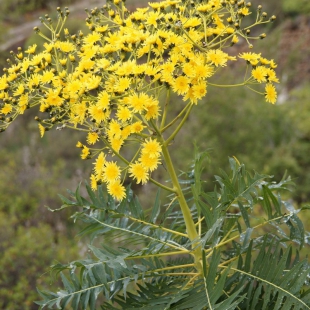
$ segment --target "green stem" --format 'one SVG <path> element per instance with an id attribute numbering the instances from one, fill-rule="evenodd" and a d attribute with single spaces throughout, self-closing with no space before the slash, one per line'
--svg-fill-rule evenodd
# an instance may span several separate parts
<path id="1" fill-rule="evenodd" d="M 181 187 L 179 183 L 177 175 L 175 171 L 171 157 L 167 146 L 167 142 L 160 135 L 159 139 L 162 145 L 162 151 L 164 159 L 165 159 L 166 167 L 170 176 L 176 196 L 179 202 L 180 207 L 183 214 L 187 232 L 188 236 L 192 243 L 193 254 L 195 259 L 195 264 L 196 268 L 200 273 L 201 269 L 201 247 L 198 243 L 198 238 L 199 238 L 191 212 L 188 206 Z"/>
<path id="2" fill-rule="evenodd" d="M 167 90 L 166 102 L 165 103 L 164 110 L 161 122 L 160 130 L 162 130 L 164 128 L 166 120 L 168 107 L 170 100 L 170 90 Z"/>
<path id="3" fill-rule="evenodd" d="M 191 104 L 190 102 L 189 102 L 176 117 L 168 124 L 163 128 L 161 129 L 161 133 L 162 133 L 168 129 L 170 127 L 184 114 L 186 110 L 190 108 Z"/>
<path id="4" fill-rule="evenodd" d="M 185 254 L 189 254 L 191 253 L 187 250 L 182 250 L 184 251 L 167 252 L 154 254 L 138 255 L 129 256 L 124 258 L 125 260 L 140 259 L 154 257 L 169 256 Z"/>
<path id="5" fill-rule="evenodd" d="M 193 104 L 191 104 L 182 120 L 175 130 L 171 135 L 166 141 L 167 145 L 171 142 L 183 126 L 189 115 L 193 106 Z"/>
<path id="6" fill-rule="evenodd" d="M 175 193 L 174 189 L 166 186 L 161 183 L 158 182 L 152 178 L 150 178 L 149 181 L 161 188 L 170 192 Z"/>

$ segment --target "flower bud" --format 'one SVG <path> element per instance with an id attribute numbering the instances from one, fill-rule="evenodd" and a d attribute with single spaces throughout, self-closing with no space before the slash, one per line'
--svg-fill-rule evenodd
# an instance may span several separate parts
<path id="1" fill-rule="evenodd" d="M 276 21 L 276 16 L 274 15 L 272 15 L 270 19 L 270 20 L 272 23 L 275 19 Z"/>

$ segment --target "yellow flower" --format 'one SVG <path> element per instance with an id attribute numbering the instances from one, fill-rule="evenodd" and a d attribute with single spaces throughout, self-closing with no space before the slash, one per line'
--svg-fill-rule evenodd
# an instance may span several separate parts
<path id="1" fill-rule="evenodd" d="M 81 158 L 84 159 L 88 159 L 90 154 L 91 154 L 89 148 L 87 148 L 87 147 L 83 145 L 82 153 L 81 154 Z"/>
<path id="2" fill-rule="evenodd" d="M 216 67 L 221 66 L 226 66 L 228 57 L 228 54 L 218 49 L 214 50 L 209 50 L 207 53 L 207 61 L 216 66 Z"/>
<path id="3" fill-rule="evenodd" d="M 239 53 L 238 57 L 243 59 L 249 62 L 252 60 L 260 60 L 261 56 L 260 52 L 259 54 L 248 52 L 240 54 Z"/>
<path id="4" fill-rule="evenodd" d="M 96 176 L 93 174 L 91 174 L 90 178 L 91 184 L 91 188 L 93 191 L 97 190 L 98 185 Z"/>
<path id="5" fill-rule="evenodd" d="M 158 12 L 150 12 L 148 15 L 146 23 L 146 25 L 153 26 L 156 28 L 157 28 L 157 22 L 161 17 L 163 15 Z"/>
<path id="6" fill-rule="evenodd" d="M 0 109 L 1 114 L 7 115 L 7 114 L 11 113 L 12 109 L 12 106 L 11 105 L 6 103 L 1 110 Z"/>
<path id="7" fill-rule="evenodd" d="M 76 145 L 77 148 L 83 148 L 83 145 L 79 140 Z"/>
<path id="8" fill-rule="evenodd" d="M 64 100 L 63 98 L 59 96 L 59 91 L 58 89 L 54 90 L 55 89 L 50 89 L 47 94 L 47 98 L 45 100 L 46 103 L 52 106 L 61 106 Z"/>
<path id="9" fill-rule="evenodd" d="M 121 126 L 114 118 L 110 123 L 108 131 L 108 135 L 110 138 L 115 137 L 115 138 L 119 138 L 121 134 Z"/>
<path id="10" fill-rule="evenodd" d="M 101 34 L 97 32 L 92 32 L 94 33 L 89 34 L 84 38 L 84 42 L 87 44 L 92 44 L 100 40 L 101 38 Z"/>
<path id="11" fill-rule="evenodd" d="M 136 113 L 140 113 L 144 111 L 145 109 L 145 105 L 149 98 L 146 94 L 142 93 L 138 94 L 135 94 L 131 96 L 128 98 L 128 102 L 130 106 L 133 110 Z"/>
<path id="12" fill-rule="evenodd" d="M 274 70 L 270 68 L 269 67 L 266 71 L 267 74 L 267 78 L 269 82 L 272 82 L 279 83 L 279 79 L 276 76 L 276 74 Z"/>
<path id="13" fill-rule="evenodd" d="M 145 127 L 145 125 L 144 127 L 141 121 L 138 121 L 134 123 L 131 126 L 131 132 L 134 133 L 140 133 Z"/>
<path id="14" fill-rule="evenodd" d="M 234 44 L 238 43 L 239 41 L 239 39 L 237 35 L 234 35 L 231 42 Z"/>
<path id="15" fill-rule="evenodd" d="M 103 179 L 106 183 L 110 183 L 116 181 L 120 176 L 120 168 L 117 164 L 116 162 L 107 162 L 106 161 L 105 166 L 103 173 Z"/>
<path id="16" fill-rule="evenodd" d="M 113 197 L 118 200 L 123 200 L 126 196 L 126 192 L 125 187 L 119 182 L 121 181 L 116 181 L 108 184 L 107 189 L 109 194 Z"/>
<path id="17" fill-rule="evenodd" d="M 104 170 L 105 166 L 104 166 L 106 162 L 105 156 L 103 152 L 100 152 L 100 153 L 96 160 L 94 164 L 94 169 L 96 176 L 101 177 L 102 174 Z"/>
<path id="18" fill-rule="evenodd" d="M 159 114 L 159 108 L 160 110 L 159 103 L 155 100 L 152 101 L 146 105 L 146 110 L 145 119 L 147 120 L 154 119 L 158 118 Z"/>
<path id="19" fill-rule="evenodd" d="M 19 113 L 22 114 L 23 114 L 26 109 L 28 105 L 28 94 L 25 94 L 21 95 L 18 103 L 19 109 Z"/>
<path id="20" fill-rule="evenodd" d="M 129 88 L 131 82 L 129 78 L 120 78 L 116 87 L 117 92 L 123 92 Z"/>
<path id="21" fill-rule="evenodd" d="M 200 99 L 206 95 L 207 91 L 207 86 L 206 82 L 202 81 L 192 87 L 193 89 L 193 94 L 195 98 L 199 100 Z"/>
<path id="22" fill-rule="evenodd" d="M 38 124 L 39 129 L 41 138 L 44 136 L 45 131 L 45 127 L 40 124 Z"/>
<path id="23" fill-rule="evenodd" d="M 28 47 L 28 48 L 25 52 L 30 54 L 34 54 L 37 46 L 36 44 L 33 45 Z"/>
<path id="24" fill-rule="evenodd" d="M 189 79 L 185 76 L 180 76 L 176 78 L 172 86 L 175 93 L 176 91 L 179 94 L 183 94 L 187 92 L 189 88 Z"/>
<path id="25" fill-rule="evenodd" d="M 14 96 L 19 96 L 24 93 L 25 88 L 23 84 L 22 84 L 18 85 L 18 86 L 14 93 Z"/>
<path id="26" fill-rule="evenodd" d="M 160 161 L 158 157 L 150 157 L 150 155 L 146 153 L 145 154 L 141 154 L 139 161 L 145 169 L 150 170 L 148 171 L 153 171 L 157 168 L 160 163 Z"/>
<path id="27" fill-rule="evenodd" d="M 144 184 L 148 181 L 149 177 L 148 173 L 144 166 L 141 163 L 137 162 L 135 163 L 130 165 L 129 169 L 130 177 L 131 177 L 136 180 L 136 183 L 139 184 L 139 183 Z"/>
<path id="28" fill-rule="evenodd" d="M 241 16 L 246 16 L 250 14 L 251 14 L 251 13 L 247 7 L 243 7 L 243 8 L 238 10 L 238 14 L 243 15 Z"/>
<path id="29" fill-rule="evenodd" d="M 277 97 L 277 93 L 275 88 L 273 84 L 269 83 L 267 85 L 266 83 L 265 92 L 265 97 L 266 101 L 272 103 L 273 105 L 276 101 Z"/>
<path id="30" fill-rule="evenodd" d="M 99 85 L 101 81 L 101 77 L 99 76 L 91 76 L 85 83 L 87 90 L 90 90 L 98 88 Z"/>
<path id="31" fill-rule="evenodd" d="M 157 159 L 160 155 L 161 150 L 162 150 L 159 142 L 156 140 L 150 138 L 150 139 L 145 141 L 142 145 L 142 149 L 141 154 L 148 154 L 150 158 L 154 158 L 157 157 Z"/>
<path id="32" fill-rule="evenodd" d="M 91 145 L 95 144 L 99 139 L 99 137 L 97 133 L 95 132 L 89 132 L 87 136 L 87 143 Z"/>
<path id="33" fill-rule="evenodd" d="M 201 20 L 199 18 L 195 17 L 191 18 L 184 19 L 183 27 L 186 29 L 187 28 L 195 27 L 201 25 Z"/>
<path id="34" fill-rule="evenodd" d="M 198 65 L 193 67 L 193 72 L 192 70 L 193 75 L 192 76 L 199 79 L 203 78 L 207 78 L 211 77 L 214 73 L 214 68 L 212 66 L 208 65 Z"/>
<path id="35" fill-rule="evenodd" d="M 47 52 L 51 52 L 54 47 L 55 47 L 54 43 L 49 43 L 45 42 L 43 45 Z"/>
<path id="36" fill-rule="evenodd" d="M 120 106 L 122 107 L 118 108 L 116 115 L 119 120 L 123 122 L 127 121 L 128 120 L 132 117 L 132 113 L 129 108 L 128 108 L 124 106 Z"/>
<path id="37" fill-rule="evenodd" d="M 270 67 L 270 68 L 274 69 L 278 66 L 277 65 L 274 61 L 273 59 L 269 61 L 271 62 L 269 63 Z"/>
<path id="38" fill-rule="evenodd" d="M 187 101 L 189 99 L 191 103 L 197 104 L 197 98 L 194 94 L 194 92 L 193 87 L 190 87 L 188 91 L 184 97 L 183 96 L 183 101 Z"/>
<path id="39" fill-rule="evenodd" d="M 7 78 L 4 74 L 4 76 L 0 77 L 0 90 L 4 90 L 8 88 L 9 86 L 7 82 Z"/>
<path id="40" fill-rule="evenodd" d="M 99 26 L 95 28 L 96 32 L 103 33 L 107 30 L 109 26 L 107 25 L 103 26 Z"/>
<path id="41" fill-rule="evenodd" d="M 128 138 L 128 136 L 131 134 L 132 130 L 132 126 L 130 125 L 125 126 L 122 130 L 121 134 L 121 138 L 124 140 Z"/>
<path id="42" fill-rule="evenodd" d="M 266 82 L 267 70 L 264 66 L 258 66 L 254 69 L 253 69 L 251 73 L 252 75 L 259 83 Z"/>
<path id="43" fill-rule="evenodd" d="M 41 82 L 44 83 L 48 83 L 52 82 L 52 81 L 54 77 L 54 73 L 51 71 L 44 71 L 43 75 L 42 73 Z"/>
<path id="44" fill-rule="evenodd" d="M 102 109 L 107 109 L 109 106 L 110 101 L 109 98 L 109 94 L 105 91 L 101 92 L 100 92 L 98 96 L 98 100 L 97 105 Z"/>
<path id="45" fill-rule="evenodd" d="M 33 74 L 28 80 L 28 86 L 30 89 L 35 88 L 39 86 L 41 80 L 41 76 L 37 74 Z"/>
<path id="46" fill-rule="evenodd" d="M 114 137 L 110 139 L 110 143 L 112 148 L 115 152 L 119 153 L 120 149 L 124 142 L 122 137 Z"/>
<path id="47" fill-rule="evenodd" d="M 68 58 L 62 58 L 64 59 L 59 59 L 59 63 L 63 66 L 67 66 L 66 65 Z"/>

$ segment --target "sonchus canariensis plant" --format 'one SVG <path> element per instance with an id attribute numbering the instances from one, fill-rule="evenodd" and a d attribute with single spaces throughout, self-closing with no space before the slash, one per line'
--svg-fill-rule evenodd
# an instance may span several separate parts
<path id="1" fill-rule="evenodd" d="M 42 307 L 65 309 L 69 304 L 74 309 L 164 309 L 310 309 L 310 290 L 306 288 L 309 270 L 308 261 L 299 259 L 298 253 L 293 255 L 291 245 L 298 243 L 301 249 L 309 239 L 296 213 L 301 212 L 281 199 L 280 192 L 289 188 L 290 179 L 284 179 L 279 183 L 271 182 L 268 176 L 258 174 L 250 175 L 236 159 L 230 159 L 231 173 L 216 177 L 217 187 L 211 194 L 204 192 L 202 174 L 206 154 L 196 151 L 194 161 L 189 173 L 178 176 L 170 155 L 170 145 L 184 125 L 193 108 L 200 109 L 209 87 L 233 87 L 244 86 L 263 96 L 267 102 L 275 103 L 277 98 L 275 83 L 279 83 L 275 70 L 275 60 L 263 58 L 260 53 L 246 52 L 235 55 L 229 55 L 229 48 L 241 39 L 251 48 L 253 40 L 262 39 L 267 35 L 251 36 L 251 30 L 255 26 L 272 22 L 276 16 L 267 17 L 260 5 L 254 13 L 250 2 L 230 0 L 170 1 L 155 2 L 131 12 L 125 6 L 125 1 L 111 0 L 101 7 L 87 12 L 86 23 L 90 30 L 88 34 L 70 34 L 64 25 L 70 11 L 58 9 L 58 19 L 55 24 L 48 16 L 41 19 L 42 24 L 50 30 L 51 36 L 46 36 L 36 27 L 36 32 L 46 40 L 42 52 L 36 53 L 36 44 L 12 54 L 4 74 L 0 79 L 1 119 L 0 127 L 3 132 L 27 108 L 36 108 L 39 114 L 35 118 L 42 136 L 55 126 L 59 130 L 74 129 L 85 133 L 85 141 L 76 141 L 76 146 L 81 148 L 81 159 L 92 160 L 93 168 L 90 178 L 90 186 L 86 185 L 90 200 L 81 196 L 79 187 L 70 199 L 62 197 L 64 207 L 79 207 L 73 217 L 87 223 L 81 234 L 91 234 L 94 241 L 100 237 L 103 243 L 99 249 L 92 243 L 89 248 L 93 255 L 87 259 L 52 266 L 52 270 L 61 275 L 65 289 L 58 292 L 38 291 L 44 300 L 37 302 Z M 169 201 L 162 205 L 159 193 L 152 208 L 147 211 L 140 205 L 130 188 L 123 185 L 129 180 L 141 185 L 151 181 L 167 193 Z M 223 85 L 212 82 L 218 71 L 229 69 L 232 61 L 245 68 L 244 78 L 235 84 Z M 170 115 L 173 93 L 183 99 L 179 115 Z M 170 182 L 164 184 L 154 178 L 154 171 L 163 166 Z M 245 20 L 249 14 L 256 14 L 256 21 L 250 26 Z M 111 248 L 106 242 L 117 237 L 118 246 Z M 271 231 L 264 236 L 257 234 L 265 225 Z"/>

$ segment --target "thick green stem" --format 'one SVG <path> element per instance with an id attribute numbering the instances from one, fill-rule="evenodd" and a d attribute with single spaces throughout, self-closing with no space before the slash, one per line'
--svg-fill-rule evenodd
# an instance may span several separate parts
<path id="1" fill-rule="evenodd" d="M 198 235 L 193 218 L 192 217 L 191 212 L 185 198 L 181 187 L 178 180 L 168 148 L 166 142 L 161 136 L 160 140 L 162 144 L 162 150 L 163 156 L 165 160 L 167 170 L 170 176 L 174 191 L 179 202 L 180 207 L 183 214 L 187 232 L 188 236 L 192 243 L 193 253 L 195 260 L 195 264 L 196 268 L 200 273 L 201 269 L 201 247 L 198 242 L 199 235 Z"/>

